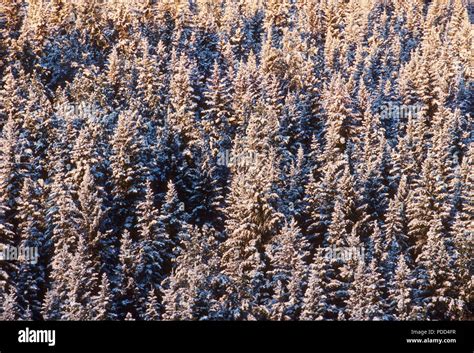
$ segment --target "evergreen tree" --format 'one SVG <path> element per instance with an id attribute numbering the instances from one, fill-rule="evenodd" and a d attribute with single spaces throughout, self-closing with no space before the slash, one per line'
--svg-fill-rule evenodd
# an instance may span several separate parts
<path id="1" fill-rule="evenodd" d="M 138 256 L 136 268 L 135 279 L 139 291 L 143 301 L 147 296 L 150 287 L 157 291 L 161 282 L 166 275 L 164 266 L 166 259 L 171 255 L 167 252 L 170 247 L 170 239 L 168 234 L 159 228 L 159 212 L 155 205 L 153 190 L 152 190 L 149 180 L 146 185 L 146 194 L 145 198 L 138 206 Z"/>
<path id="2" fill-rule="evenodd" d="M 153 290 L 150 290 L 148 296 L 147 304 L 146 308 L 145 317 L 144 315 L 145 320 L 151 321 L 155 321 L 160 319 L 160 315 L 159 306 L 156 295 L 155 295 Z"/>
<path id="3" fill-rule="evenodd" d="M 455 319 L 459 317 L 463 311 L 464 302 L 456 296 L 455 290 L 450 284 L 455 281 L 451 258 L 446 247 L 444 230 L 439 215 L 434 220 L 428 232 L 426 241 L 423 246 L 422 251 L 415 262 L 419 265 L 417 277 L 417 285 L 418 293 L 416 293 L 426 319 Z"/>
<path id="4" fill-rule="evenodd" d="M 275 177 L 274 156 L 270 155 L 267 161 L 263 160 L 256 164 L 252 164 L 237 172 L 233 176 L 226 211 L 227 218 L 226 227 L 227 238 L 224 245 L 223 262 L 225 269 L 224 273 L 230 277 L 234 282 L 238 304 L 238 318 L 240 315 L 258 317 L 266 315 L 261 309 L 267 290 L 267 285 L 263 270 L 265 266 L 264 246 L 278 230 L 281 215 L 276 208 L 276 195 L 272 181 Z"/>
<path id="5" fill-rule="evenodd" d="M 204 229 L 191 228 L 184 239 L 183 248 L 181 252 L 176 259 L 176 266 L 171 275 L 165 280 L 163 300 L 164 308 L 163 320 L 202 320 L 211 319 L 215 316 L 219 315 L 220 307 L 216 289 L 218 272 L 217 274 L 213 259 L 216 249 L 215 236 L 210 228 L 202 228 Z"/>
<path id="6" fill-rule="evenodd" d="M 139 302 L 140 298 L 134 274 L 136 265 L 134 261 L 137 254 L 137 249 L 131 238 L 130 233 L 125 229 L 122 234 L 120 245 L 119 262 L 116 275 L 120 278 L 118 282 L 119 287 L 113 289 L 114 303 L 117 303 L 118 317 L 120 319 L 131 317 L 133 311 L 135 317 L 141 314 L 141 310 L 143 303 Z"/>
<path id="7" fill-rule="evenodd" d="M 168 117 L 170 125 L 179 135 L 185 146 L 192 146 L 198 135 L 199 114 L 198 107 L 199 98 L 198 93 L 195 88 L 197 78 L 193 61 L 184 54 L 177 56 L 174 52 L 175 58 L 171 60 L 173 71 L 171 78 L 169 96 L 169 104 Z"/>
<path id="8" fill-rule="evenodd" d="M 165 253 L 166 255 L 164 265 L 165 271 L 170 272 L 170 268 L 172 264 L 172 260 L 177 256 L 183 238 L 186 231 L 189 216 L 186 211 L 183 203 L 179 200 L 178 195 L 173 182 L 170 180 L 168 183 L 168 187 L 163 204 L 162 205 L 158 219 L 159 232 L 169 241 Z"/>
<path id="9" fill-rule="evenodd" d="M 326 260 L 323 253 L 323 249 L 319 248 L 310 266 L 309 271 L 308 284 L 304 296 L 302 311 L 300 317 L 301 320 L 323 320 L 326 316 L 329 309 L 328 297 L 327 296 L 327 282 L 328 280 L 326 271 L 327 267 Z"/>
<path id="10" fill-rule="evenodd" d="M 38 319 L 40 316 L 42 297 L 46 279 L 46 266 L 45 259 L 47 255 L 47 240 L 45 237 L 45 219 L 41 205 L 41 193 L 44 192 L 41 184 L 34 182 L 30 179 L 25 179 L 20 195 L 19 208 L 19 213 L 22 217 L 19 221 L 20 243 L 20 247 L 36 254 L 37 258 L 26 259 L 19 265 L 17 286 L 19 295 L 18 299 L 24 314 L 27 309 L 31 310 L 31 314 L 34 319 Z"/>
<path id="11" fill-rule="evenodd" d="M 93 311 L 91 319 L 100 321 L 111 320 L 115 319 L 115 314 L 113 311 L 113 306 L 111 293 L 110 288 L 110 284 L 106 274 L 103 272 L 99 286 L 99 290 L 96 296 L 92 297 L 91 307 Z"/>
<path id="12" fill-rule="evenodd" d="M 218 62 L 215 62 L 213 68 L 212 74 L 209 79 L 207 85 L 207 89 L 204 93 L 206 108 L 203 112 L 203 128 L 208 136 L 212 155 L 215 157 L 218 151 L 222 151 L 229 148 L 229 136 L 227 136 L 229 132 L 229 120 L 232 113 L 231 108 L 231 94 L 229 84 L 226 76 L 220 73 Z"/>
<path id="13" fill-rule="evenodd" d="M 398 320 L 408 320 L 412 318 L 411 314 L 413 305 L 412 300 L 413 291 L 412 284 L 413 279 L 412 274 L 403 254 L 400 254 L 393 280 L 390 286 L 390 293 L 388 299 L 388 301 L 394 316 Z"/>
<path id="14" fill-rule="evenodd" d="M 131 229 L 133 224 L 133 214 L 130 213 L 136 206 L 137 199 L 143 194 L 142 186 L 147 173 L 141 153 L 141 137 L 139 136 L 136 124 L 136 113 L 129 112 L 125 112 L 119 115 L 116 129 L 111 142 L 113 153 L 110 160 L 112 170 L 114 202 L 116 210 L 116 217 L 114 221 L 124 225 L 126 229 Z"/>
<path id="15" fill-rule="evenodd" d="M 374 261 L 372 261 L 368 269 L 365 269 L 363 262 L 360 262 L 358 267 L 354 276 L 354 280 L 349 291 L 349 297 L 347 305 L 347 311 L 351 320 L 379 320 L 384 319 L 384 308 L 382 298 L 382 294 L 379 285 L 382 280 Z"/>
<path id="16" fill-rule="evenodd" d="M 14 289 L 11 289 L 8 293 L 4 294 L 2 303 L 1 312 L 1 317 L 2 321 L 13 321 L 20 320 L 21 316 L 20 312 L 20 308 L 18 306 L 18 299 Z"/>
<path id="17" fill-rule="evenodd" d="M 341 76 L 337 75 L 331 80 L 330 84 L 325 93 L 324 97 L 325 101 L 324 110 L 327 117 L 326 119 L 325 140 L 326 138 L 325 154 L 327 163 L 337 160 L 337 157 L 345 152 L 347 144 L 354 133 L 354 122 L 353 103 L 347 88 L 347 84 Z"/>
<path id="18" fill-rule="evenodd" d="M 304 238 L 299 230 L 295 220 L 293 218 L 290 223 L 285 224 L 280 233 L 276 236 L 271 245 L 270 256 L 270 263 L 272 267 L 272 271 L 270 271 L 271 281 L 271 285 L 274 293 L 271 308 L 270 318 L 278 320 L 287 319 L 294 319 L 298 317 L 303 304 L 302 299 L 307 279 L 305 259 L 308 257 L 307 245 Z"/>
<path id="19" fill-rule="evenodd" d="M 84 237 L 80 237 L 74 254 L 69 263 L 68 279 L 66 280 L 67 296 L 66 304 L 63 313 L 62 319 L 67 320 L 89 320 L 93 318 L 91 315 L 92 307 L 92 294 L 94 289 L 97 284 L 97 275 L 93 270 L 89 247 L 87 241 Z"/>

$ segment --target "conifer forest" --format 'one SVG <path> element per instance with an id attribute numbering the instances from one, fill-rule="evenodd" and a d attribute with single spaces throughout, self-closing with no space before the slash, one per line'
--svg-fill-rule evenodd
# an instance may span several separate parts
<path id="1" fill-rule="evenodd" d="M 472 35 L 474 13 L 466 0 L 2 0 L 0 6 L 0 320 L 474 320 L 473 260 L 474 204 L 473 60 Z"/>

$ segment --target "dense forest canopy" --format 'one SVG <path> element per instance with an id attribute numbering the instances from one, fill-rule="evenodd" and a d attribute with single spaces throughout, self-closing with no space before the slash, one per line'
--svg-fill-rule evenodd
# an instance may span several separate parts
<path id="1" fill-rule="evenodd" d="M 0 248 L 0 320 L 464 320 L 473 318 L 474 154 L 472 108 L 472 35 L 467 4 L 460 0 L 141 0 L 3 0 L 0 6 Z"/>

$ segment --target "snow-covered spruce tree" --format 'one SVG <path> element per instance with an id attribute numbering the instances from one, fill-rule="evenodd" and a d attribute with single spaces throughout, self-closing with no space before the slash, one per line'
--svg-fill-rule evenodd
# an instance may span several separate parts
<path id="1" fill-rule="evenodd" d="M 157 298 L 153 289 L 151 289 L 148 294 L 146 306 L 146 310 L 144 315 L 144 319 L 148 321 L 155 321 L 160 319 L 160 305 L 158 302 Z"/>
<path id="2" fill-rule="evenodd" d="M 406 320 L 415 319 L 412 315 L 413 297 L 413 276 L 411 270 L 408 266 L 405 255 L 401 254 L 399 256 L 397 265 L 395 269 L 395 274 L 392 278 L 389 288 L 388 304 L 389 306 L 389 314 L 394 315 L 395 320 Z"/>
<path id="3" fill-rule="evenodd" d="M 109 104 L 113 107 L 117 107 L 121 106 L 125 103 L 124 101 L 125 91 L 127 87 L 125 79 L 125 61 L 122 54 L 119 49 L 119 45 L 115 44 L 107 57 L 106 69 L 103 74 L 105 76 L 104 80 L 105 86 L 103 89 Z"/>
<path id="4" fill-rule="evenodd" d="M 2 302 L 0 314 L 1 321 L 12 321 L 21 320 L 21 310 L 18 305 L 18 300 L 17 295 L 13 287 L 9 292 L 3 294 L 2 298 Z"/>
<path id="5" fill-rule="evenodd" d="M 48 167 L 47 154 L 50 142 L 49 137 L 52 127 L 52 104 L 48 98 L 50 91 L 38 78 L 32 77 L 29 81 L 29 85 L 27 95 L 27 100 L 20 133 L 22 137 L 19 144 L 22 157 L 22 162 L 26 164 L 24 167 L 34 179 L 44 179 L 48 172 Z"/>
<path id="6" fill-rule="evenodd" d="M 113 310 L 112 301 L 113 299 L 111 295 L 110 287 L 110 283 L 105 273 L 103 273 L 100 282 L 99 286 L 99 290 L 97 294 L 91 298 L 91 309 L 92 311 L 90 319 L 95 320 L 101 321 L 112 320 L 116 318 L 115 314 Z"/>
<path id="7" fill-rule="evenodd" d="M 388 151 L 388 147 L 378 116 L 374 116 L 369 112 L 366 111 L 361 129 L 363 133 L 363 140 L 359 142 L 362 146 L 363 151 L 360 156 L 357 156 L 357 169 L 362 191 L 362 195 L 366 208 L 366 212 L 371 219 L 383 219 L 388 203 L 388 187 L 390 183 L 390 157 Z"/>
<path id="8" fill-rule="evenodd" d="M 27 309 L 31 310 L 32 319 L 39 319 L 40 315 L 42 298 L 46 279 L 46 270 L 47 264 L 45 261 L 50 255 L 47 250 L 47 240 L 45 236 L 45 219 L 44 210 L 41 206 L 45 186 L 26 177 L 20 194 L 19 209 L 19 215 L 21 216 L 19 220 L 20 246 L 25 249 L 34 250 L 39 258 L 33 259 L 24 259 L 19 266 L 17 283 L 19 304 L 22 309 L 23 316 Z"/>
<path id="9" fill-rule="evenodd" d="M 66 274 L 69 267 L 70 259 L 70 255 L 67 250 L 66 246 L 59 248 L 55 248 L 54 256 L 52 259 L 49 287 L 45 295 L 42 307 L 42 318 L 45 320 L 52 321 L 61 320 L 66 306 L 67 295 L 68 295 L 66 280 Z"/>
<path id="10" fill-rule="evenodd" d="M 461 152 L 459 148 L 461 144 L 463 132 L 459 131 L 464 129 L 459 110 L 458 112 L 452 112 L 441 108 L 439 113 L 436 114 L 433 124 L 433 130 L 432 147 L 430 152 L 433 156 L 435 173 L 438 177 L 436 181 L 436 199 L 438 203 L 439 212 L 442 216 L 443 223 L 447 228 L 453 221 L 452 217 L 456 204 L 456 179 L 455 174 L 460 162 Z M 445 115 L 445 119 L 440 117 Z"/>
<path id="11" fill-rule="evenodd" d="M 273 295 L 270 307 L 270 319 L 277 320 L 295 319 L 299 316 L 303 303 L 303 297 L 304 291 L 307 281 L 306 265 L 305 261 L 308 255 L 306 240 L 302 235 L 294 219 L 285 224 L 280 232 L 271 242 L 268 249 L 270 260 L 270 264 L 272 269 L 269 273 L 270 277 L 270 285 L 273 290 Z"/>
<path id="12" fill-rule="evenodd" d="M 64 318 L 64 311 L 67 307 L 67 297 L 69 293 L 68 282 L 70 278 L 68 273 L 71 268 L 72 254 L 76 253 L 80 238 L 84 236 L 84 231 L 82 227 L 82 220 L 80 212 L 72 196 L 71 185 L 66 181 L 60 179 L 61 174 L 57 174 L 53 177 L 53 181 L 49 191 L 49 199 L 47 203 L 48 207 L 46 211 L 46 245 L 51 246 L 53 252 L 48 269 L 50 279 L 46 296 L 49 299 L 43 303 L 43 318 L 47 320 L 59 320 Z M 63 167 L 57 167 L 57 171 L 61 171 Z M 60 159 L 57 164 L 63 165 Z"/>
<path id="13" fill-rule="evenodd" d="M 92 171 L 93 167 L 86 167 L 82 182 L 80 184 L 77 194 L 80 213 L 81 215 L 83 228 L 87 238 L 88 245 L 91 250 L 91 261 L 95 272 L 98 273 L 102 270 L 111 271 L 111 262 L 114 257 L 113 251 L 111 249 L 116 242 L 116 237 L 111 234 L 107 234 L 107 227 L 109 220 L 108 214 L 109 210 L 105 205 L 103 188 L 99 186 L 97 180 L 94 176 Z"/>
<path id="14" fill-rule="evenodd" d="M 197 83 L 196 68 L 192 59 L 185 54 L 181 54 L 173 53 L 170 61 L 172 73 L 169 90 L 168 120 L 171 127 L 180 136 L 185 147 L 192 147 L 199 134 L 199 114 L 198 107 L 199 97 L 195 87 Z"/>
<path id="15" fill-rule="evenodd" d="M 20 125 L 15 120 L 12 115 L 9 115 L 1 134 L 0 139 L 1 152 L 0 167 L 0 180 L 2 187 L 1 201 L 5 211 L 9 210 L 5 216 L 8 217 L 4 220 L 14 225 L 13 214 L 16 208 L 16 201 L 20 192 L 22 183 L 22 175 L 24 171 L 24 167 L 21 166 L 21 153 L 20 146 L 22 137 L 20 135 Z"/>
<path id="16" fill-rule="evenodd" d="M 224 224 L 224 218 L 225 196 L 227 189 L 229 171 L 226 165 L 229 154 L 229 149 L 221 149 L 218 154 L 212 150 L 208 138 L 204 142 L 200 147 L 200 157 L 196 161 L 197 165 L 190 179 L 192 188 L 189 199 L 190 209 L 190 221 L 199 226 L 206 224 L 213 224 L 217 230 L 222 231 Z"/>
<path id="17" fill-rule="evenodd" d="M 354 122 L 353 102 L 348 90 L 346 81 L 340 75 L 336 75 L 331 80 L 329 85 L 324 94 L 324 109 L 326 117 L 325 138 L 326 143 L 324 151 L 326 163 L 330 163 L 338 159 L 338 156 L 342 154 L 346 151 L 346 147 L 354 133 Z"/>
<path id="18" fill-rule="evenodd" d="M 132 314 L 135 319 L 144 313 L 141 312 L 144 303 L 140 303 L 140 292 L 138 289 L 134 274 L 136 270 L 137 247 L 131 238 L 129 231 L 125 229 L 121 234 L 119 260 L 119 264 L 114 274 L 118 277 L 118 288 L 112 288 L 112 293 L 116 307 L 118 319 L 122 320 L 126 317 Z"/>
<path id="19" fill-rule="evenodd" d="M 281 62 L 282 55 L 281 51 L 271 46 L 268 37 L 267 38 L 262 49 L 261 58 L 261 63 L 259 67 L 259 76 L 262 78 L 260 83 L 261 87 L 262 98 L 265 102 L 267 107 L 272 110 L 278 115 L 280 115 L 283 105 L 284 91 L 286 85 L 282 78 L 285 64 Z"/>
<path id="20" fill-rule="evenodd" d="M 266 7 L 264 23 L 264 27 L 268 32 L 272 34 L 271 38 L 274 43 L 278 44 L 285 29 L 289 27 L 291 23 L 291 18 L 294 14 L 294 9 L 291 1 L 287 0 L 279 1 L 271 0 L 266 3 Z"/>
<path id="21" fill-rule="evenodd" d="M 221 315 L 222 307 L 218 295 L 220 283 L 219 279 L 220 275 L 216 260 L 216 241 L 214 231 L 205 225 L 202 229 L 195 227 L 187 229 L 180 253 L 176 259 L 176 266 L 173 270 L 172 274 L 164 281 L 163 288 L 163 303 L 164 309 L 163 320 L 207 320 L 217 318 Z"/>
<path id="22" fill-rule="evenodd" d="M 191 2 L 187 1 L 183 1 L 175 4 L 175 14 L 173 17 L 173 21 L 175 22 L 172 34 L 172 41 L 173 47 L 178 49 L 179 53 L 184 52 L 188 47 L 191 41 L 195 29 L 195 25 L 193 21 L 197 9 Z"/>
<path id="23" fill-rule="evenodd" d="M 290 166 L 284 166 L 288 172 L 285 182 L 287 186 L 283 189 L 286 190 L 281 194 L 285 201 L 286 214 L 288 214 L 295 218 L 298 224 L 303 224 L 303 220 L 305 209 L 305 205 L 304 198 L 305 194 L 304 185 L 307 184 L 308 172 L 309 163 L 306 162 L 303 148 L 300 146 L 296 153 L 296 156 L 288 155 Z"/>
<path id="24" fill-rule="evenodd" d="M 85 237 L 81 236 L 78 240 L 77 247 L 72 255 L 69 265 L 68 277 L 66 281 L 67 297 L 64 310 L 62 316 L 62 320 L 89 320 L 93 319 L 92 311 L 93 309 L 92 301 L 93 293 L 98 281 L 97 274 L 93 269 L 93 264 L 91 260 L 90 248 Z"/>
<path id="25" fill-rule="evenodd" d="M 166 274 L 164 266 L 166 261 L 171 256 L 168 252 L 171 247 L 171 241 L 167 232 L 159 226 L 159 211 L 155 205 L 154 194 L 151 183 L 147 180 L 145 199 L 138 204 L 137 226 L 138 230 L 138 245 L 136 265 L 135 279 L 143 305 L 151 287 L 153 291 L 159 290 L 161 281 L 165 278 Z"/>
<path id="26" fill-rule="evenodd" d="M 138 133 L 136 121 L 137 117 L 136 113 L 129 111 L 119 114 L 117 125 L 111 142 L 112 148 L 112 154 L 110 157 L 110 161 L 112 172 L 112 176 L 114 203 L 114 223 L 121 225 L 130 230 L 133 226 L 133 210 L 135 209 L 137 200 L 143 193 L 143 183 L 146 177 L 147 173 L 142 154 L 142 138 Z"/>
<path id="27" fill-rule="evenodd" d="M 386 267 L 388 271 L 388 274 L 393 273 L 397 264 L 399 256 L 407 251 L 408 247 L 408 221 L 406 212 L 407 208 L 408 193 L 406 177 L 402 176 L 398 186 L 397 194 L 389 201 L 389 205 L 386 214 L 386 219 L 384 225 L 386 253 L 387 259 Z"/>
<path id="28" fill-rule="evenodd" d="M 323 164 L 321 168 L 316 169 L 321 176 L 316 176 L 310 175 L 305 186 L 305 194 L 304 198 L 305 210 L 305 231 L 311 247 L 320 246 L 325 239 L 328 228 L 331 222 L 331 218 L 336 198 L 338 182 L 346 165 L 346 160 L 339 159 L 333 163 Z"/>
<path id="29" fill-rule="evenodd" d="M 91 172 L 91 167 L 93 170 L 93 174 L 98 174 L 98 167 L 101 160 L 98 149 L 99 141 L 97 137 L 98 129 L 95 128 L 92 121 L 86 122 L 77 135 L 77 139 L 75 142 L 70 154 L 72 167 L 68 172 L 68 178 L 73 186 L 76 187 L 82 183 L 85 177 L 87 171 Z"/>
<path id="30" fill-rule="evenodd" d="M 328 309 L 327 294 L 326 287 L 328 278 L 326 270 L 327 266 L 325 255 L 323 252 L 323 248 L 318 248 L 312 261 L 309 268 L 308 283 L 304 294 L 303 303 L 300 319 L 303 320 L 321 320 L 325 319 Z"/>
<path id="31" fill-rule="evenodd" d="M 68 247 L 67 251 L 74 251 L 80 238 L 84 232 L 83 221 L 81 214 L 73 197 L 71 184 L 66 181 L 60 179 L 60 174 L 56 174 L 49 189 L 49 196 L 47 214 L 47 237 L 53 242 L 55 254 L 63 248 Z"/>
<path id="32" fill-rule="evenodd" d="M 224 244 L 222 259 L 225 274 L 231 278 L 233 287 L 232 299 L 235 306 L 234 319 L 264 318 L 268 315 L 264 306 L 268 298 L 268 285 L 264 272 L 266 261 L 265 246 L 278 231 L 281 215 L 276 208 L 277 196 L 274 190 L 274 185 L 276 176 L 275 163 L 275 154 L 271 152 L 269 156 L 257 155 L 257 160 L 248 162 L 238 168 L 232 178 L 228 200 L 228 204 L 225 211 L 227 216 L 225 230 L 227 238 Z M 250 139 L 249 144 L 241 153 L 247 156 L 251 153 L 255 153 L 252 147 L 258 147 L 257 142 Z"/>
<path id="33" fill-rule="evenodd" d="M 374 262 L 375 266 L 379 267 L 379 270 L 384 271 L 387 264 L 388 258 L 388 254 L 386 250 L 388 248 L 387 243 L 386 235 L 381 227 L 377 221 L 372 221 L 369 226 L 370 232 L 368 243 L 368 259 Z M 383 290 L 386 288 L 381 288 L 379 289 Z M 386 276 L 386 273 L 382 274 Z"/>
<path id="34" fill-rule="evenodd" d="M 344 12 L 338 3 L 328 2 L 330 3 L 325 4 L 324 12 L 326 16 L 326 21 L 324 48 L 324 61 L 326 70 L 329 76 L 333 74 L 337 74 L 341 69 L 342 61 L 340 50 L 341 50 L 340 45 L 343 34 L 343 26 L 340 25 L 343 21 L 342 17 Z"/>
<path id="35" fill-rule="evenodd" d="M 469 31 L 470 26 L 469 13 L 469 6 L 465 6 L 462 0 L 456 0 L 451 3 L 451 16 L 447 25 L 447 31 L 448 41 L 453 52 L 457 54 L 463 63 L 467 63 L 469 59 L 468 53 L 470 48 L 469 39 L 472 38 L 472 33 L 470 36 Z"/>
<path id="36" fill-rule="evenodd" d="M 229 135 L 229 119 L 232 113 L 231 108 L 231 95 L 229 83 L 226 75 L 221 73 L 217 60 L 213 65 L 212 74 L 207 81 L 207 88 L 204 93 L 206 109 L 202 113 L 202 124 L 205 132 L 209 139 L 210 149 L 213 157 L 215 157 L 219 151 L 226 151 L 230 146 Z"/>
<path id="37" fill-rule="evenodd" d="M 329 256 L 326 272 L 327 279 L 327 283 L 325 292 L 327 305 L 327 310 L 325 314 L 325 318 L 335 320 L 344 310 L 348 294 L 347 290 L 352 276 L 351 272 L 342 259 L 333 256 Z M 351 231 L 350 220 L 347 219 L 344 210 L 344 205 L 345 201 L 342 197 L 338 197 L 334 206 L 334 210 L 328 230 L 326 246 L 330 246 L 332 251 L 343 248 L 348 247 L 348 239 Z"/>
<path id="38" fill-rule="evenodd" d="M 393 152 L 393 156 L 392 158 L 397 166 L 396 170 L 393 172 L 399 172 L 407 177 L 407 182 L 411 184 L 415 178 L 420 174 L 422 163 L 426 155 L 424 151 L 423 152 L 424 141 L 421 135 L 421 126 L 412 114 L 409 114 L 405 134 L 399 140 L 397 150 Z"/>
<path id="39" fill-rule="evenodd" d="M 474 165 L 474 159 L 473 155 L 474 149 L 472 144 L 471 144 L 463 160 L 460 170 L 460 181 L 459 203 L 451 233 L 454 251 L 453 256 L 456 270 L 455 274 L 456 278 L 455 287 L 459 294 L 459 299 L 470 305 L 465 313 L 467 317 L 473 313 L 472 300 L 472 294 L 473 278 L 471 269 L 472 263 L 472 257 L 471 255 L 474 242 L 472 231 L 474 223 L 474 205 L 472 200 L 474 199 L 474 178 L 471 171 Z"/>
<path id="40" fill-rule="evenodd" d="M 238 65 L 237 71 L 233 83 L 232 107 L 233 115 L 229 118 L 229 122 L 233 129 L 240 133 L 244 132 L 248 123 L 255 104 L 260 95 L 259 86 L 260 82 L 259 79 L 258 70 L 255 53 L 251 51 L 248 56 L 246 61 L 241 60 Z"/>
<path id="41" fill-rule="evenodd" d="M 421 252 L 416 260 L 417 267 L 416 272 L 416 290 L 415 297 L 416 302 L 422 309 L 422 318 L 430 320 L 441 320 L 458 319 L 464 311 L 466 303 L 456 295 L 456 288 L 452 285 L 455 281 L 455 268 L 453 268 L 453 263 L 446 246 L 446 236 L 444 228 L 441 221 L 441 217 L 437 216 L 433 221 L 428 232 L 426 241 L 423 245 Z"/>
<path id="42" fill-rule="evenodd" d="M 13 119 L 18 126 L 23 121 L 21 115 L 25 108 L 27 100 L 27 87 L 26 89 L 27 81 L 24 70 L 19 67 L 18 64 L 7 67 L 2 81 L 2 88 L 0 91 L 0 126 L 2 129 L 9 119 Z"/>
<path id="43" fill-rule="evenodd" d="M 183 202 L 180 201 L 175 187 L 173 181 L 169 180 L 167 185 L 168 187 L 165 197 L 163 201 L 158 219 L 158 231 L 163 234 L 164 238 L 168 240 L 168 244 L 163 254 L 165 254 L 164 261 L 164 269 L 166 273 L 170 273 L 171 268 L 174 267 L 173 262 L 174 258 L 179 254 L 182 239 L 184 238 L 188 222 L 189 216 L 185 209 Z"/>
<path id="44" fill-rule="evenodd" d="M 21 183 L 21 176 L 18 155 L 18 142 L 19 138 L 17 125 L 14 121 L 11 114 L 2 131 L 0 138 L 0 244 L 2 248 L 6 246 L 15 246 L 18 239 L 15 235 L 16 224 L 15 215 L 17 205 L 17 201 L 20 193 Z M 6 261 L 0 261 L 0 285 L 5 293 L 7 282 L 15 281 L 16 269 L 16 265 Z"/>
<path id="45" fill-rule="evenodd" d="M 385 304 L 383 297 L 382 289 L 384 281 L 374 259 L 366 269 L 362 260 L 359 264 L 349 291 L 349 299 L 347 305 L 347 311 L 351 320 L 385 320 L 386 311 Z"/>
<path id="46" fill-rule="evenodd" d="M 169 53 L 167 53 L 164 43 L 160 40 L 155 47 L 150 44 L 147 39 L 141 39 L 140 46 L 141 56 L 136 59 L 136 64 L 138 73 L 137 88 L 137 95 L 144 107 L 142 113 L 148 117 L 153 124 L 163 125 L 163 118 L 166 113 L 166 90 L 169 84 L 168 80 L 166 64 L 169 58 Z"/>
<path id="47" fill-rule="evenodd" d="M 434 173 L 434 157 L 431 153 L 423 163 L 421 175 L 415 180 L 415 184 L 409 194 L 407 207 L 409 243 L 415 256 L 419 254 L 423 245 L 426 241 L 428 232 L 434 219 L 439 216 L 439 219 L 443 219 L 446 215 L 442 213 L 440 202 L 437 192 L 437 187 L 438 181 Z"/>

